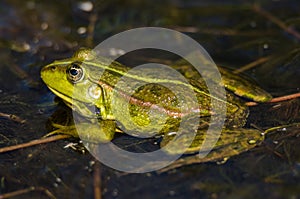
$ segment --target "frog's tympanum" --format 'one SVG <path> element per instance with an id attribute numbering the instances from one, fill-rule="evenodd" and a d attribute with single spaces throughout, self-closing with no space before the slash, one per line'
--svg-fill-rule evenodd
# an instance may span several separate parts
<path id="1" fill-rule="evenodd" d="M 42 69 L 41 74 L 42 79 L 53 93 L 59 97 L 69 106 L 82 116 L 88 120 L 76 125 L 77 128 L 84 129 L 85 134 L 81 133 L 80 138 L 86 141 L 96 143 L 107 142 L 113 139 L 115 132 L 122 132 L 121 129 L 127 129 L 138 134 L 144 132 L 139 132 L 139 127 L 147 126 L 148 130 L 163 136 L 160 146 L 164 146 L 175 137 L 179 146 L 168 148 L 166 152 L 170 154 L 177 154 L 181 152 L 180 147 L 185 145 L 185 136 L 175 136 L 182 117 L 189 117 L 193 119 L 193 115 L 197 116 L 197 121 L 196 135 L 192 143 L 185 152 L 188 153 L 195 153 L 199 150 L 206 135 L 206 131 L 209 125 L 212 114 L 218 114 L 211 111 L 211 96 L 205 82 L 199 73 L 192 67 L 184 62 L 179 62 L 172 67 L 182 74 L 188 82 L 188 87 L 193 89 L 197 100 L 196 106 L 191 108 L 190 113 L 188 109 L 183 113 L 178 105 L 180 104 L 178 99 L 174 93 L 169 89 L 156 83 L 161 81 L 168 82 L 174 86 L 181 86 L 178 81 L 165 79 L 158 74 L 154 79 L 145 77 L 141 78 L 143 75 L 134 74 L 128 75 L 127 72 L 130 68 L 116 62 L 108 64 L 107 59 L 96 57 L 92 50 L 84 49 L 80 49 L 71 58 L 53 62 Z M 215 159 L 220 158 L 218 154 L 222 154 L 228 157 L 249 149 L 261 142 L 264 139 L 262 133 L 258 130 L 244 127 L 248 114 L 248 108 L 245 104 L 246 100 L 250 100 L 258 102 L 265 102 L 270 100 L 271 96 L 260 88 L 251 83 L 247 80 L 231 73 L 227 70 L 219 68 L 220 73 L 222 77 L 222 82 L 226 89 L 226 95 L 227 99 L 218 101 L 219 105 L 225 105 L 227 110 L 226 119 L 220 136 L 213 149 L 212 154 L 215 154 Z M 144 85 L 135 90 L 134 94 L 129 94 L 121 90 L 115 89 L 115 86 L 124 75 L 132 81 L 144 81 Z M 120 121 L 116 119 L 112 110 L 117 110 L 121 115 L 125 108 L 129 109 L 130 118 Z M 114 92 L 119 93 L 119 98 L 123 98 L 130 104 L 125 107 L 117 102 L 112 102 Z M 76 130 L 72 127 L 64 127 L 63 133 L 71 134 L 78 137 Z M 160 115 L 168 115 L 163 125 L 156 123 L 152 118 L 159 120 Z M 153 114 L 151 107 L 159 107 Z M 185 95 L 184 90 L 189 90 L 180 88 L 182 91 L 182 95 Z M 98 117 L 90 119 L 93 115 Z M 218 100 L 218 95 L 213 97 Z M 98 125 L 90 125 L 95 122 Z M 210 160 L 214 160 L 214 156 Z M 149 73 L 154 71 L 149 70 Z M 76 86 L 76 93 L 74 90 Z"/>

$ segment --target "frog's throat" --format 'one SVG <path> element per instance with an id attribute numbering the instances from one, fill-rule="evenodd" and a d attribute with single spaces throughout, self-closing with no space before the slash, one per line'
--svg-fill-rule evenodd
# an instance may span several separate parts
<path id="1" fill-rule="evenodd" d="M 64 94 L 54 89 L 55 88 L 48 87 L 54 94 L 62 99 L 67 106 L 81 114 L 83 116 L 87 118 L 92 118 L 94 119 L 99 117 L 95 114 L 95 112 L 90 110 L 84 102 L 79 101 Z"/>
<path id="2" fill-rule="evenodd" d="M 83 107 L 80 107 L 76 106 L 77 103 L 73 103 L 76 101 L 78 102 L 80 101 L 76 100 L 75 99 L 68 96 L 54 89 L 55 88 L 48 87 L 50 90 L 51 91 L 57 96 L 63 100 L 66 105 L 72 109 L 74 109 L 76 107 L 77 110 L 81 110 L 79 109 Z"/>

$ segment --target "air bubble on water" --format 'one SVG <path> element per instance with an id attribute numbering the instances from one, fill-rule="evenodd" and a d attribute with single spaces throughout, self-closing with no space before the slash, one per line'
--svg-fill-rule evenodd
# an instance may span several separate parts
<path id="1" fill-rule="evenodd" d="M 257 26 L 256 22 L 255 21 L 251 21 L 250 24 L 251 27 L 254 28 Z"/>
<path id="2" fill-rule="evenodd" d="M 117 195 L 118 197 L 118 189 L 114 189 L 112 192 L 112 196 L 116 197 Z"/>
<path id="3" fill-rule="evenodd" d="M 95 163 L 95 161 L 90 161 L 89 164 L 89 166 L 93 166 Z"/>
<path id="4" fill-rule="evenodd" d="M 41 24 L 41 29 L 44 30 L 48 29 L 49 26 L 48 23 L 44 22 Z"/>
<path id="5" fill-rule="evenodd" d="M 170 190 L 169 193 L 170 196 L 174 196 L 176 192 L 174 190 Z"/>
<path id="6" fill-rule="evenodd" d="M 93 7 L 93 6 L 92 2 L 88 1 L 84 2 L 82 2 L 78 3 L 78 8 L 84 11 L 88 12 L 92 11 Z"/>
<path id="7" fill-rule="evenodd" d="M 77 29 L 77 33 L 80 34 L 85 34 L 87 32 L 87 28 L 85 27 L 80 27 Z"/>
<path id="8" fill-rule="evenodd" d="M 61 183 L 62 182 L 61 178 L 57 177 L 56 180 L 57 183 Z"/>

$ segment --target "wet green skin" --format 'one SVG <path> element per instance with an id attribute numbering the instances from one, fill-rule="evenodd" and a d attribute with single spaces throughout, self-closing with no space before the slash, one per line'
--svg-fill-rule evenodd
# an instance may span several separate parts
<path id="1" fill-rule="evenodd" d="M 164 135 L 161 146 L 165 146 L 169 141 L 173 139 L 180 122 L 180 118 L 186 117 L 190 120 L 196 119 L 198 123 L 196 127 L 196 137 L 185 153 L 193 153 L 198 151 L 206 135 L 206 131 L 212 114 L 210 105 L 211 97 L 204 81 L 195 70 L 184 62 L 179 62 L 172 67 L 181 73 L 187 79 L 188 84 L 172 79 L 168 80 L 156 74 L 155 83 L 166 81 L 181 93 L 184 98 L 189 96 L 186 90 L 192 89 L 195 93 L 198 102 L 195 106 L 187 103 L 180 109 L 180 99 L 175 94 L 165 87 L 153 83 L 153 78 L 142 78 L 138 75 L 127 75 L 126 71 L 131 69 L 114 61 L 109 67 L 105 58 L 95 58 L 95 54 L 87 49 L 80 49 L 71 58 L 54 62 L 44 67 L 41 72 L 42 79 L 53 93 L 63 99 L 65 103 L 85 118 L 89 118 L 89 121 L 82 121 L 76 128 L 85 132 L 80 134 L 81 139 L 91 142 L 107 142 L 113 139 L 115 132 L 120 132 L 122 128 L 139 135 L 144 132 L 146 127 L 148 133 Z M 209 160 L 232 156 L 253 147 L 264 138 L 258 130 L 243 128 L 248 115 L 248 109 L 241 97 L 258 102 L 265 102 L 271 99 L 270 95 L 246 80 L 220 68 L 223 83 L 227 91 L 227 102 L 214 96 L 220 106 L 227 105 L 227 111 L 226 120 L 221 135 L 212 152 Z M 131 94 L 117 88 L 116 85 L 123 75 L 134 82 L 148 83 Z M 54 124 L 55 127 L 60 128 L 63 133 L 78 137 L 76 130 L 71 126 L 62 126 Z M 182 135 L 174 137 L 182 146 L 186 145 L 189 132 Z M 180 147 L 174 146 L 165 149 L 167 153 L 174 154 L 181 153 Z M 129 110 L 132 123 L 128 118 L 122 117 L 129 99 Z M 162 124 L 159 122 L 162 116 L 166 117 L 166 122 Z M 115 107 L 111 106 L 113 97 L 117 94 L 118 98 L 113 103 Z M 151 104 L 156 111 L 149 116 Z M 150 69 L 143 72 L 149 74 L 154 71 Z M 98 112 L 95 113 L 95 106 Z"/>

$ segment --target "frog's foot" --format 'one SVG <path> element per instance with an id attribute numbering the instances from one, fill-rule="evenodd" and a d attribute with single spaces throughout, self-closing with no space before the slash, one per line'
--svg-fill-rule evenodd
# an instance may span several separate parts
<path id="1" fill-rule="evenodd" d="M 188 135 L 184 134 L 180 136 L 165 136 L 161 143 L 163 150 L 170 154 L 176 154 L 183 153 L 188 154 L 199 153 L 208 154 L 199 160 L 199 162 L 216 161 L 222 159 L 227 159 L 232 156 L 239 154 L 252 148 L 261 143 L 264 139 L 263 133 L 258 130 L 254 129 L 246 129 L 240 128 L 238 129 L 223 129 L 221 134 L 215 133 L 211 133 L 211 135 L 206 134 L 207 132 L 203 130 L 198 130 L 195 136 Z M 176 144 L 170 146 L 170 141 L 175 141 Z M 182 148 L 186 148 L 183 152 Z M 204 139 L 206 143 L 204 144 Z"/>
<path id="2" fill-rule="evenodd" d="M 57 134 L 63 134 L 70 135 L 74 137 L 78 137 L 83 140 L 89 142 L 97 143 L 102 142 L 108 142 L 113 139 L 115 131 L 116 131 L 116 125 L 114 120 L 103 120 L 96 123 L 77 123 L 79 124 L 66 126 L 60 124 L 52 123 L 52 126 L 57 129 L 51 132 L 44 136 L 46 137 Z"/>
<path id="3" fill-rule="evenodd" d="M 57 129 L 53 131 L 43 136 L 43 137 L 47 137 L 58 134 L 63 134 L 70 135 L 74 137 L 78 137 L 78 136 L 75 125 L 63 125 L 55 123 L 51 123 L 51 125 L 55 128 Z"/>

